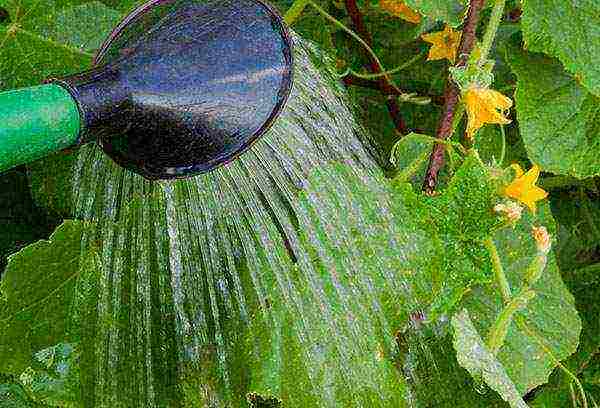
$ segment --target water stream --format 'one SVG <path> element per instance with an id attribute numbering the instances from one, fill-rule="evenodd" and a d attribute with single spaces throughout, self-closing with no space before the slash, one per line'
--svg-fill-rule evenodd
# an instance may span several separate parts
<path id="1" fill-rule="evenodd" d="M 403 204 L 394 202 L 384 177 L 365 149 L 366 136 L 354 120 L 342 88 L 329 71 L 315 66 L 327 61 L 311 45 L 296 39 L 296 68 L 294 89 L 287 108 L 266 136 L 239 159 L 215 171 L 186 180 L 154 184 L 113 164 L 95 145 L 82 148 L 75 172 L 74 193 L 76 217 L 90 221 L 83 250 L 91 260 L 100 282 L 96 299 L 81 330 L 82 387 L 86 401 L 96 407 L 243 406 L 249 392 L 280 398 L 287 407 L 395 407 L 407 404 L 406 370 L 395 359 L 399 352 L 396 334 L 419 308 L 416 283 L 409 278 L 418 258 L 417 244 L 427 239 L 415 228 L 398 226 Z"/>

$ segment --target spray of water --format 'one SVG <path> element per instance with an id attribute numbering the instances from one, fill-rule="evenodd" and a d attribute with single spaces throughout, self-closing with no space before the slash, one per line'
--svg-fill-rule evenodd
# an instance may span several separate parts
<path id="1" fill-rule="evenodd" d="M 186 180 L 152 183 L 115 165 L 95 146 L 83 147 L 75 170 L 74 195 L 77 218 L 89 221 L 82 251 L 92 255 L 99 282 L 97 293 L 80 334 L 82 354 L 82 386 L 88 404 L 99 407 L 223 406 L 246 406 L 246 399 L 276 397 L 290 407 L 377 407 L 406 406 L 407 396 L 406 365 L 400 357 L 398 331 L 419 308 L 411 275 L 420 255 L 416 245 L 426 240 L 408 220 L 400 230 L 398 217 L 409 211 L 393 201 L 385 180 L 361 143 L 365 136 L 355 122 L 340 85 L 329 72 L 314 65 L 328 62 L 310 45 L 297 39 L 295 84 L 288 106 L 268 134 L 239 159 L 212 172 Z"/>

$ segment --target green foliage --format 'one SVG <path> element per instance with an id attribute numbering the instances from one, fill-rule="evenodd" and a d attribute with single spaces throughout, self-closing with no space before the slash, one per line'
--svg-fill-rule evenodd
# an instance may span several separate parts
<path id="1" fill-rule="evenodd" d="M 476 155 L 470 155 L 459 169 L 442 195 L 430 200 L 430 205 L 422 209 L 415 205 L 416 213 L 423 217 L 422 226 L 429 231 L 432 237 L 438 237 L 435 243 L 437 251 L 430 261 L 434 295 L 436 300 L 432 309 L 432 318 L 436 318 L 438 313 L 446 313 L 460 300 L 467 289 L 473 285 L 491 282 L 492 273 L 488 254 L 483 245 L 483 240 L 490 236 L 498 222 L 491 209 L 497 199 L 494 186 L 490 183 L 489 176 Z"/>
<path id="2" fill-rule="evenodd" d="M 576 2 L 555 0 L 550 2 L 543 0 L 528 0 L 523 2 L 523 33 L 527 49 L 534 52 L 543 52 L 549 55 L 559 58 L 565 67 L 577 80 L 581 84 L 598 97 L 600 96 L 600 4 L 594 0 L 585 0 Z"/>
<path id="3" fill-rule="evenodd" d="M 495 63 L 492 86 L 515 100 L 515 110 L 505 113 L 514 121 L 501 132 L 497 125 L 485 125 L 470 142 L 462 136 L 464 124 L 457 118 L 436 195 L 427 197 L 419 192 L 438 125 L 449 73 L 447 61 L 427 61 L 421 34 L 463 24 L 468 1 L 405 0 L 424 17 L 418 25 L 395 18 L 371 0 L 357 2 L 373 49 L 388 70 L 401 67 L 388 76 L 401 91 L 432 99 L 431 104 L 408 103 L 379 89 L 381 77 L 371 77 L 370 60 L 363 46 L 309 4 L 294 16 L 294 30 L 330 54 L 332 59 L 313 56 L 313 62 L 324 71 L 365 76 L 363 86 L 350 85 L 346 93 L 369 136 L 370 147 L 393 180 L 385 180 L 376 168 L 367 172 L 334 162 L 304 172 L 299 185 L 270 196 L 262 183 L 237 186 L 229 180 L 247 172 L 266 183 L 281 184 L 275 174 L 241 166 L 240 173 L 223 173 L 197 192 L 185 183 L 172 192 L 187 205 L 173 210 L 166 205 L 165 186 L 131 179 L 109 161 L 84 151 L 62 152 L 28 166 L 28 181 L 23 171 L 11 171 L 0 176 L 0 260 L 37 239 L 44 238 L 56 223 L 51 217 L 74 218 L 73 176 L 86 172 L 85 153 L 95 158 L 95 170 L 122 177 L 112 187 L 124 193 L 111 214 L 97 215 L 105 197 L 97 185 L 96 222 L 67 220 L 49 237 L 11 255 L 0 282 L 0 407 L 158 406 L 221 407 L 437 406 L 502 407 L 525 407 L 523 395 L 532 407 L 568 407 L 581 394 L 573 378 L 580 380 L 589 406 L 600 402 L 600 329 L 598 325 L 600 214 L 597 177 L 600 173 L 600 7 L 596 1 L 507 1 L 490 57 Z M 0 0 L 9 17 L 0 22 L 0 90 L 22 87 L 89 68 L 96 49 L 125 13 L 142 2 L 137 0 Z M 526 270 L 539 254 L 530 227 L 547 226 L 553 243 L 540 279 L 530 288 L 535 297 L 509 317 L 506 335 L 496 355 L 489 347 L 489 336 L 506 304 L 498 288 L 498 269 L 485 242 L 493 242 L 513 297 L 523 287 Z M 538 211 L 510 224 L 492 209 L 503 200 L 503 185 L 510 181 L 503 167 L 514 162 L 539 165 L 545 173 L 541 185 L 551 192 L 551 206 L 538 203 Z M 343 24 L 358 32 L 342 1 L 314 1 Z M 390 114 L 389 101 L 395 98 L 411 135 L 402 137 Z M 482 39 L 492 17 L 485 8 L 476 34 Z M 356 131 L 339 125 L 333 112 L 330 136 Z M 310 112 L 296 126 L 324 126 Z M 283 14 L 299 2 L 279 0 L 272 2 Z M 172 255 L 180 252 L 196 263 L 191 267 Z M 194 208 L 203 215 L 190 222 L 186 212 Z M 219 209 L 225 215 L 209 219 L 202 218 Z M 199 224 L 205 229 L 202 237 L 192 236 Z M 166 217 L 177 220 L 167 228 Z M 252 194 L 262 197 L 258 207 Z"/>
<path id="4" fill-rule="evenodd" d="M 542 169 L 558 174 L 565 174 L 581 178 L 593 176 L 600 174 L 600 98 L 589 92 L 566 73 L 558 62 L 539 54 L 533 54 L 514 49 L 510 51 L 512 66 L 518 78 L 518 86 L 515 98 L 520 130 L 531 161 L 541 166 Z"/>
<path id="5" fill-rule="evenodd" d="M 434 20 L 441 20 L 446 22 L 455 27 L 459 25 L 465 12 L 465 3 L 457 0 L 407 0 L 406 4 L 430 18 Z"/>
<path id="6" fill-rule="evenodd" d="M 577 346 L 581 328 L 581 323 L 572 297 L 562 280 L 554 256 L 550 252 L 547 264 L 540 279 L 532 288 L 536 294 L 535 298 L 529 302 L 527 308 L 516 315 L 524 317 L 536 336 L 532 336 L 514 321 L 511 324 L 505 344 L 498 354 L 499 360 L 522 395 L 538 385 L 545 383 L 554 366 L 554 361 L 539 343 L 538 337 L 542 339 L 555 357 L 561 360 L 573 353 Z M 527 216 L 513 228 L 502 229 L 494 238 L 506 276 L 513 295 L 517 294 L 522 285 L 526 270 L 536 254 L 535 244 L 531 234 L 531 225 L 545 225 L 552 235 L 555 231 L 554 224 L 548 205 L 543 205 L 536 218 Z M 464 304 L 481 336 L 487 335 L 496 317 L 503 307 L 503 301 L 495 285 L 475 288 L 466 298 Z"/>

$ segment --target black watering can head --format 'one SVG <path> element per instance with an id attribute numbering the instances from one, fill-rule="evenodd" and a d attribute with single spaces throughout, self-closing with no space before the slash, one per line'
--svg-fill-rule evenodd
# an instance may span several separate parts
<path id="1" fill-rule="evenodd" d="M 184 177 L 208 171 L 237 157 L 268 129 L 284 106 L 292 87 L 292 42 L 280 15 L 261 0 L 154 0 L 140 7 L 122 21 L 99 50 L 93 70 L 56 81 L 68 89 L 77 102 L 81 115 L 84 141 L 97 140 L 106 153 L 117 163 L 150 179 L 163 179 Z"/>

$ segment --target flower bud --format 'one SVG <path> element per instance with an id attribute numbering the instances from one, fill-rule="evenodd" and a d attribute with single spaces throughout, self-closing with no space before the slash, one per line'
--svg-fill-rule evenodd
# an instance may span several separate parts
<path id="1" fill-rule="evenodd" d="M 508 202 L 496 204 L 494 207 L 494 211 L 505 216 L 510 222 L 514 222 L 518 221 L 521 217 L 523 209 L 519 204 L 513 201 L 506 201 Z"/>
<path id="2" fill-rule="evenodd" d="M 537 248 L 540 253 L 546 254 L 550 251 L 551 245 L 551 237 L 547 230 L 544 226 L 537 227 L 533 226 L 532 229 L 532 234 L 536 242 Z"/>

